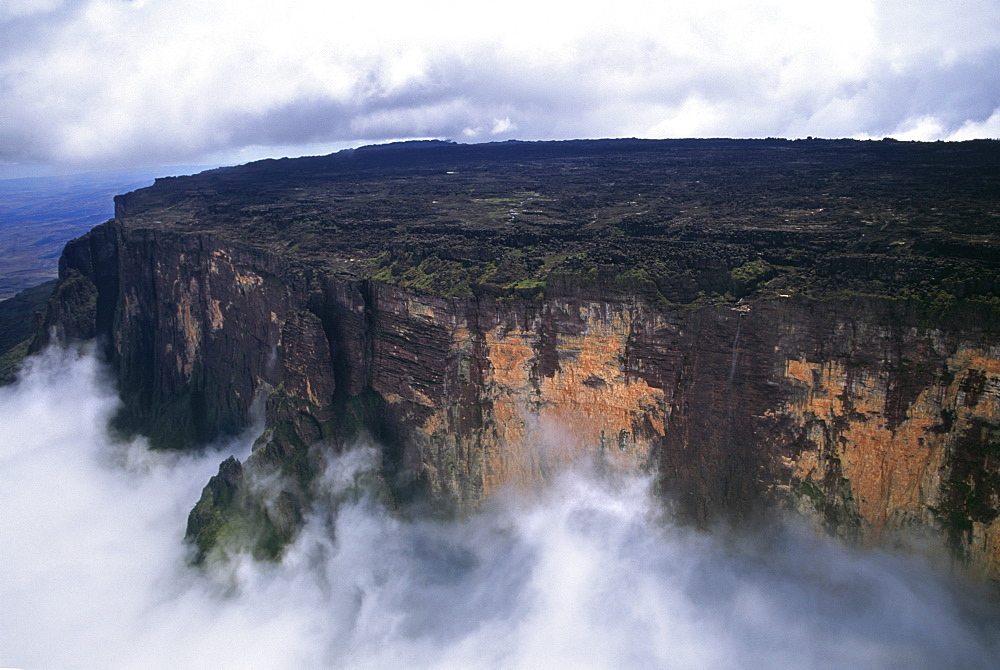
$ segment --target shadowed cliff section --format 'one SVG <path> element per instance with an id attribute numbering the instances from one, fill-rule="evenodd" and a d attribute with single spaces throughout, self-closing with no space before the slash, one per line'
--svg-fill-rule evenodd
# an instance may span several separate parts
<path id="1" fill-rule="evenodd" d="M 596 457 L 612 467 L 657 468 L 663 492 L 690 522 L 745 524 L 776 508 L 794 510 L 837 534 L 873 544 L 928 532 L 977 573 L 1000 577 L 1000 333 L 1000 146 L 994 142 L 927 144 L 853 141 L 611 140 L 473 145 L 427 142 L 361 148 L 324 157 L 263 162 L 170 179 L 116 199 L 116 218 L 66 247 L 45 330 L 70 338 L 99 337 L 120 381 L 124 403 L 118 428 L 148 434 L 158 447 L 194 446 L 247 427 L 254 401 L 266 399 L 266 428 L 247 462 L 227 465 L 208 487 L 188 526 L 200 556 L 234 545 L 274 557 L 299 526 L 326 456 L 364 435 L 382 444 L 381 471 L 389 493 L 400 504 L 426 499 L 438 511 L 465 513 L 502 488 L 531 487 L 577 457 Z"/>

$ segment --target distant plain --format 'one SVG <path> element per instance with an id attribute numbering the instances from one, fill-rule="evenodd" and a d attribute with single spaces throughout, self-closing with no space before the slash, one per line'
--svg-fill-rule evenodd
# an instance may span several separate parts
<path id="1" fill-rule="evenodd" d="M 113 196 L 152 184 L 156 176 L 194 173 L 205 168 L 194 166 L 101 172 L 49 177 L 34 177 L 0 180 L 0 300 L 7 299 L 26 288 L 38 285 L 57 276 L 59 256 L 66 242 L 82 235 L 96 225 L 112 217 L 114 213 Z"/>

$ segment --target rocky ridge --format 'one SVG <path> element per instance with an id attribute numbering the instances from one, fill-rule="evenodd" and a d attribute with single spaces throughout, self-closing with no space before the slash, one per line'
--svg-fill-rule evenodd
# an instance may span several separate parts
<path id="1" fill-rule="evenodd" d="M 166 180 L 116 199 L 116 217 L 66 246 L 43 337 L 100 338 L 120 383 L 125 406 L 116 423 L 121 431 L 146 433 L 159 448 L 190 448 L 247 427 L 255 401 L 266 402 L 266 428 L 247 463 L 225 462 L 190 516 L 188 532 L 201 560 L 219 547 L 243 543 L 261 556 L 275 556 L 298 529 L 326 455 L 365 435 L 381 445 L 384 494 L 398 505 L 426 499 L 436 510 L 462 514 L 502 487 L 532 485 L 580 454 L 656 469 L 663 493 L 693 523 L 748 523 L 777 509 L 793 510 L 838 534 L 871 544 L 928 534 L 977 575 L 1000 579 L 1000 234 L 1000 146 L 993 142 L 953 143 L 620 140 L 482 145 L 415 143 L 365 148 L 317 158 L 269 161 Z"/>

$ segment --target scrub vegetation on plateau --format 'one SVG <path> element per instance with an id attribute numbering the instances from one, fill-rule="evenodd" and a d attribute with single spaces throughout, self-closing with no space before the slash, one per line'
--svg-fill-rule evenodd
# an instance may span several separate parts
<path id="1" fill-rule="evenodd" d="M 238 168 L 224 168 L 188 178 L 159 180 L 155 187 L 120 198 L 119 206 L 136 224 L 214 232 L 261 245 L 307 264 L 445 297 L 540 295 L 549 287 L 571 285 L 583 291 L 636 293 L 664 305 L 697 305 L 799 293 L 814 297 L 880 296 L 923 300 L 928 316 L 945 316 L 954 303 L 970 300 L 990 310 L 1000 297 L 996 258 L 1000 258 L 1000 143 L 991 140 L 958 143 L 773 139 L 765 140 L 620 140 L 457 145 L 444 142 L 415 142 L 369 147 L 309 159 L 263 161 Z"/>

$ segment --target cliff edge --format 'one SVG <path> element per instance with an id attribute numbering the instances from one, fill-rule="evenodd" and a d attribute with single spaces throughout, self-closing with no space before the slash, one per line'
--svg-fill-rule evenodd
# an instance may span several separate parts
<path id="1" fill-rule="evenodd" d="M 530 486 L 582 454 L 653 470 L 679 515 L 695 523 L 746 523 L 779 509 L 795 511 L 836 533 L 868 544 L 928 535 L 976 574 L 1000 580 L 1000 142 L 920 143 L 839 141 L 609 140 L 471 145 L 425 142 L 362 148 L 322 157 L 262 162 L 171 179 L 117 198 L 115 218 L 67 245 L 38 348 L 50 337 L 98 338 L 118 378 L 125 407 L 115 421 L 119 430 L 146 434 L 158 448 L 190 448 L 246 428 L 254 405 L 265 403 L 266 428 L 246 463 L 225 462 L 190 516 L 188 532 L 200 560 L 228 543 L 274 557 L 298 529 L 326 456 L 364 435 L 381 445 L 385 496 L 401 504 L 426 499 L 438 510 L 462 513 L 503 487 Z"/>

